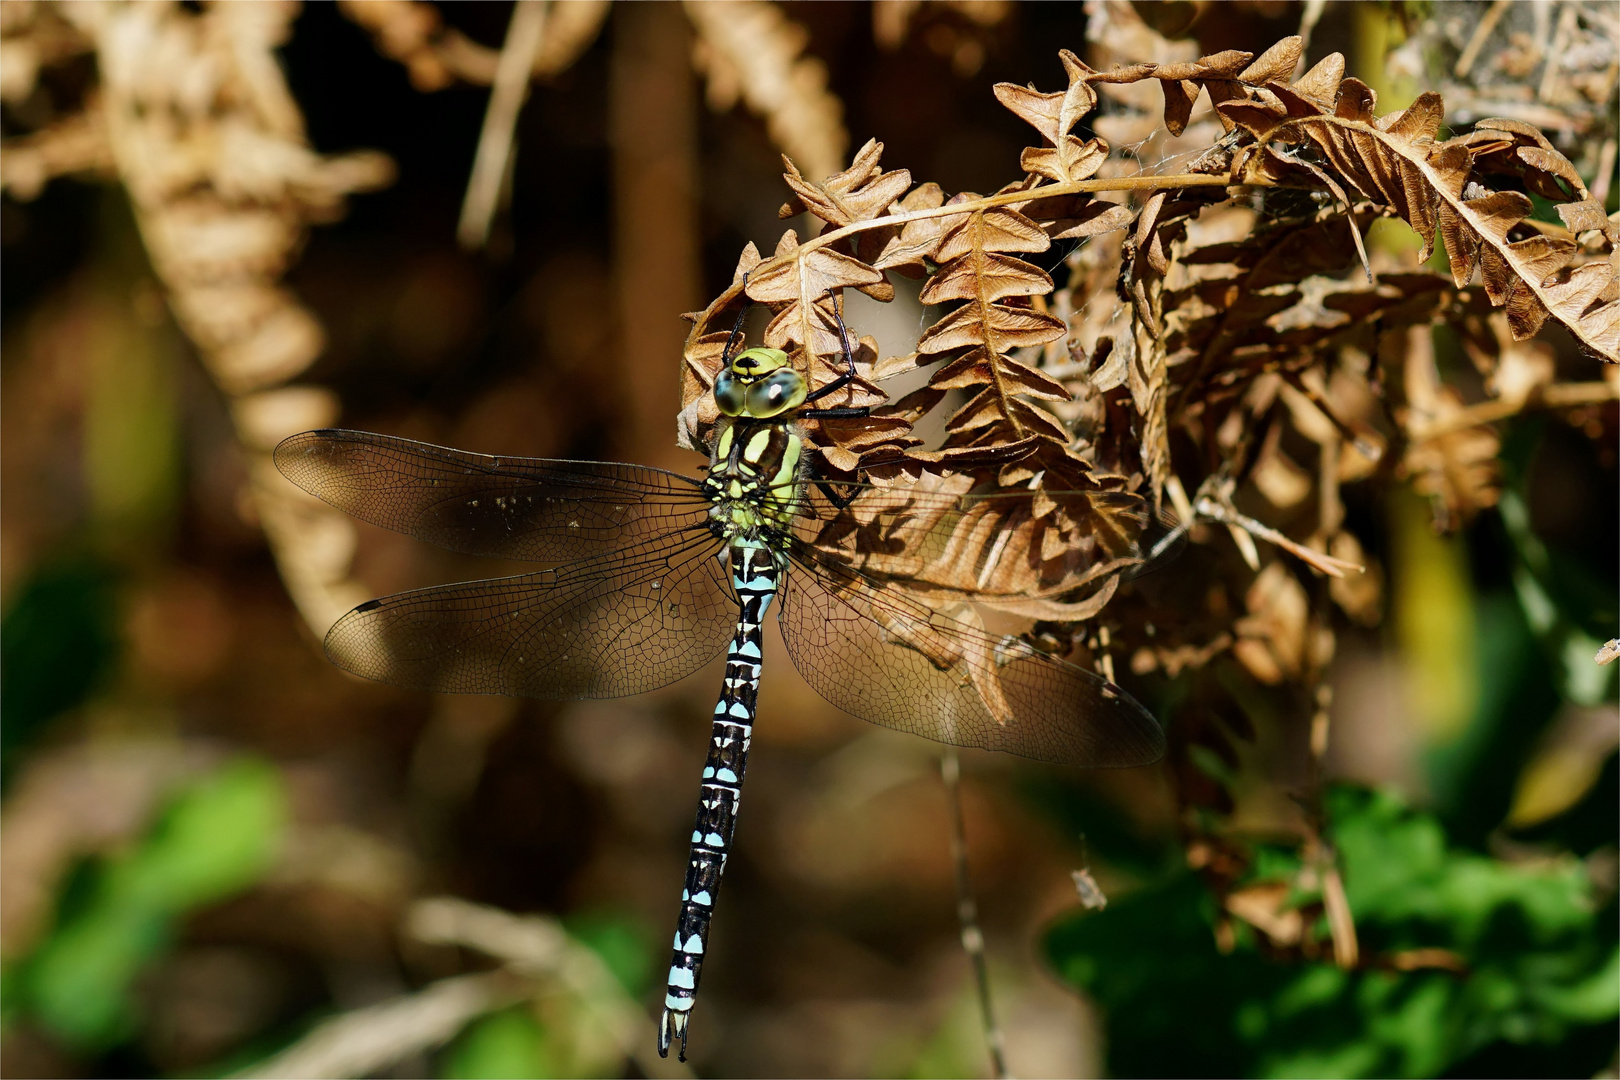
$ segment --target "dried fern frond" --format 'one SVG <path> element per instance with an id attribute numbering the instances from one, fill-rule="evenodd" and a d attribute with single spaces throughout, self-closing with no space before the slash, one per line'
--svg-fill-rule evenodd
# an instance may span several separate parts
<path id="1" fill-rule="evenodd" d="M 392 161 L 375 151 L 323 157 L 309 147 L 299 111 L 274 56 L 289 34 L 296 7 L 267 4 L 219 4 L 197 12 L 178 6 L 139 5 L 115 7 L 85 4 L 53 8 L 95 53 L 101 82 L 77 122 L 86 136 L 104 140 L 104 153 L 127 190 L 142 238 L 179 325 L 197 345 L 207 371 L 229 398 L 236 431 L 248 455 L 250 491 L 288 590 L 317 635 L 368 593 L 347 575 L 355 538 L 353 524 L 338 511 L 289 489 L 270 462 L 270 450 L 283 436 L 335 421 L 339 405 L 331 391 L 283 385 L 309 367 L 325 345 L 322 327 L 277 280 L 295 258 L 311 223 L 334 218 L 349 195 L 386 185 L 393 177 Z"/>
<path id="2" fill-rule="evenodd" d="M 827 66 L 816 57 L 802 55 L 810 37 L 802 25 L 788 18 L 778 6 L 765 0 L 686 0 L 685 8 L 698 36 L 695 59 L 708 80 L 708 103 L 718 111 L 729 110 L 739 99 L 764 120 L 773 141 L 815 178 L 837 171 L 848 143 L 840 100 L 827 89 Z"/>
<path id="3" fill-rule="evenodd" d="M 1613 266 L 1604 259 L 1573 266 L 1574 243 L 1518 229 L 1533 207 L 1527 196 L 1513 190 L 1490 191 L 1475 180 L 1511 168 L 1540 194 L 1573 204 L 1593 202 L 1566 159 L 1516 121 L 1484 121 L 1473 134 L 1436 143 L 1444 108 L 1438 94 L 1425 93 L 1401 113 L 1374 116 L 1375 93 L 1359 80 L 1345 79 L 1337 90 L 1332 113 L 1317 100 L 1280 83 L 1269 84 L 1272 102 L 1225 102 L 1218 108 L 1255 137 L 1261 150 L 1245 169 L 1266 179 L 1283 180 L 1297 175 L 1297 161 L 1273 148 L 1272 143 L 1307 143 L 1324 159 L 1319 169 L 1328 170 L 1347 188 L 1389 207 L 1423 237 L 1426 257 L 1440 234 L 1458 286 L 1468 283 L 1477 264 L 1492 304 L 1506 307 L 1516 338 L 1535 334 L 1549 314 L 1558 319 L 1585 348 L 1611 362 L 1620 362 L 1620 292 Z M 1574 186 L 1567 193 L 1558 181 Z"/>

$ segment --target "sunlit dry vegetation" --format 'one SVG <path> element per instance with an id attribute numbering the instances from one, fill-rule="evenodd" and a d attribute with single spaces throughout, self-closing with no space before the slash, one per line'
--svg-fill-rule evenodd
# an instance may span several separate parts
<path id="1" fill-rule="evenodd" d="M 832 522 L 822 540 L 873 576 L 905 579 L 932 604 L 1086 665 L 1123 684 L 1165 723 L 1171 751 L 1162 766 L 1101 776 L 966 758 L 967 836 L 1008 1062 L 1014 1073 L 1419 1075 L 1612 1071 L 1616 990 L 1616 461 L 1620 360 L 1616 6 L 1590 2 L 1022 4 L 983 0 L 810 5 L 741 0 L 611 6 L 607 1 L 60 4 L 0 2 L 5 248 L 5 835 L 0 890 L 8 1074 L 665 1075 L 644 1009 L 662 952 L 713 671 L 646 700 L 537 706 L 364 687 L 326 667 L 313 643 L 360 600 L 477 569 L 363 527 L 287 484 L 269 460 L 282 437 L 337 422 L 490 452 L 634 460 L 693 472 L 719 418 L 711 388 L 737 317 L 821 386 L 844 370 L 836 314 L 856 336 L 856 380 L 831 400 L 872 414 L 805 422 L 819 478 L 910 491 L 1026 493 L 941 523 L 920 512 Z M 708 992 L 716 1025 L 694 1060 L 704 1073 L 977 1074 L 990 1067 L 957 932 L 945 809 L 930 745 L 867 731 L 785 677 L 762 695 L 761 758 Z"/>

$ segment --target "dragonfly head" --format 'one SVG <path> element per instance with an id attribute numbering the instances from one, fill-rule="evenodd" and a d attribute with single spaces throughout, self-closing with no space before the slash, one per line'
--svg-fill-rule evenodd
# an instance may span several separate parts
<path id="1" fill-rule="evenodd" d="M 763 347 L 754 347 L 737 354 L 715 379 L 714 394 L 720 412 L 729 417 L 771 418 L 796 408 L 806 400 L 808 390 L 802 376 L 791 367 L 786 353 L 781 350 Z"/>

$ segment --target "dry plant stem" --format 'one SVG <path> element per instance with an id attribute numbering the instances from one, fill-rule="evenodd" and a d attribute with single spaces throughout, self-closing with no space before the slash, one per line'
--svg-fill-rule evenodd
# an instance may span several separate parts
<path id="1" fill-rule="evenodd" d="M 1510 0 L 1494 0 L 1492 6 L 1481 19 L 1454 68 L 1454 76 L 1459 79 L 1465 78 L 1489 37 L 1509 5 Z"/>
<path id="2" fill-rule="evenodd" d="M 1326 0 L 1306 0 L 1301 17 L 1299 32 L 1301 43 L 1300 55 L 1291 78 L 1296 79 L 1304 72 L 1311 39 L 1322 15 L 1326 9 Z"/>
<path id="3" fill-rule="evenodd" d="M 1360 964 L 1359 943 L 1352 913 L 1338 867 L 1332 864 L 1323 873 L 1322 891 L 1324 907 L 1328 918 L 1336 963 L 1342 970 L 1353 970 Z"/>
<path id="4" fill-rule="evenodd" d="M 318 1027 L 286 1049 L 253 1068 L 232 1075 L 245 1078 L 299 1077 L 320 1080 L 371 1076 L 410 1055 L 435 1048 L 453 1038 L 469 1021 L 522 999 L 528 987 L 525 979 L 504 970 L 442 979 L 417 992 L 337 1016 Z"/>
<path id="5" fill-rule="evenodd" d="M 609 1011 L 610 1038 L 619 1051 L 646 1077 L 676 1080 L 693 1075 L 687 1066 L 651 1052 L 656 1040 L 652 1023 L 639 1003 L 631 998 L 597 953 L 570 936 L 555 919 L 542 916 L 519 916 L 501 909 L 446 896 L 421 899 L 409 908 L 402 927 L 408 936 L 425 943 L 476 950 L 504 962 L 506 971 L 526 980 L 532 989 L 534 982 L 562 985 L 581 1001 L 604 1004 Z"/>
<path id="6" fill-rule="evenodd" d="M 1191 174 L 1174 174 L 1095 179 L 1057 183 L 929 208 L 893 214 L 856 222 L 805 241 L 796 250 L 799 258 L 857 233 L 913 221 L 941 217 L 965 216 L 977 211 L 1029 202 L 1056 196 L 1107 191 L 1153 191 L 1197 187 L 1279 186 L 1261 178 L 1234 179 L 1223 175 Z"/>
<path id="7" fill-rule="evenodd" d="M 960 762 L 956 749 L 947 746 L 941 756 L 941 771 L 947 798 L 951 830 L 950 843 L 957 895 L 957 909 L 962 943 L 972 965 L 984 1032 L 991 1061 L 991 1074 L 999 1080 L 1008 1076 L 1005 1058 L 1004 1034 L 995 1019 L 985 955 L 983 935 L 978 923 L 976 903 L 971 890 L 968 867 L 964 816 L 960 792 Z"/>
<path id="8" fill-rule="evenodd" d="M 1271 543 L 1325 574 L 1336 577 L 1343 577 L 1346 571 L 1363 572 L 1363 567 L 1305 547 L 1276 530 L 1213 499 L 1205 497 L 1199 500 L 1196 507 L 1198 515 L 1217 521 Z"/>
<path id="9" fill-rule="evenodd" d="M 1620 400 L 1620 388 L 1609 382 L 1596 381 L 1581 383 L 1550 385 L 1519 400 L 1494 399 L 1466 407 L 1431 424 L 1413 424 L 1412 436 L 1414 441 L 1432 439 L 1464 429 L 1505 419 L 1536 407 L 1552 409 L 1582 406 Z"/>
<path id="10" fill-rule="evenodd" d="M 1304 382 L 1297 372 L 1286 370 L 1279 370 L 1281 377 L 1312 404 L 1322 416 L 1330 422 L 1340 435 L 1361 454 L 1370 460 L 1377 461 L 1381 455 L 1380 449 L 1360 436 L 1344 421 L 1334 411 L 1322 394 Z"/>
<path id="11" fill-rule="evenodd" d="M 1570 37 L 1575 29 L 1577 13 L 1575 4 L 1565 3 L 1562 8 L 1553 43 L 1548 54 L 1537 96 L 1539 100 L 1546 102 L 1551 99 L 1558 71 Z"/>
<path id="12" fill-rule="evenodd" d="M 485 246 L 512 151 L 515 124 L 528 90 L 536 56 L 542 44 L 548 0 L 520 0 L 515 6 L 498 64 L 457 231 L 458 240 L 464 248 L 475 249 Z"/>
<path id="13" fill-rule="evenodd" d="M 614 398 L 619 408 L 616 452 L 631 461 L 684 470 L 689 464 L 670 438 L 670 417 L 680 408 L 669 373 L 670 358 L 681 355 L 686 327 L 675 314 L 701 307 L 701 244 L 698 207 L 701 179 L 698 152 L 699 104 L 696 80 L 690 68 L 691 31 L 680 6 L 664 3 L 615 4 L 610 71 L 609 136 L 613 159 L 614 274 L 617 290 L 618 348 L 614 361 L 621 376 Z"/>
<path id="14" fill-rule="evenodd" d="M 1600 150 L 1596 177 L 1590 189 L 1593 199 L 1601 204 L 1606 205 L 1616 164 L 1617 150 L 1617 140 L 1609 137 L 1603 143 Z"/>

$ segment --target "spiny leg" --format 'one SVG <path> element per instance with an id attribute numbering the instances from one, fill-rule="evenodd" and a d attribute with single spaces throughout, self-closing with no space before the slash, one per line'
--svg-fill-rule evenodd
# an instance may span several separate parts
<path id="1" fill-rule="evenodd" d="M 753 302 L 747 296 L 746 289 L 749 272 L 744 272 L 742 280 L 742 294 L 743 304 L 736 322 L 728 337 L 723 353 L 719 370 L 724 371 L 729 365 L 733 350 L 742 336 L 747 316 Z"/>
<path id="2" fill-rule="evenodd" d="M 688 1025 L 707 947 L 712 913 L 733 836 L 755 714 L 760 673 L 762 620 L 778 586 L 780 571 L 769 550 L 740 543 L 731 549 L 734 585 L 740 602 L 738 626 L 727 656 L 725 680 L 714 715 L 711 743 L 703 771 L 702 793 L 691 840 L 689 862 L 677 924 L 658 1041 L 659 1055 L 666 1056 L 673 1039 L 680 1039 L 679 1060 L 685 1061 Z"/>
<path id="3" fill-rule="evenodd" d="M 856 369 L 847 328 L 842 317 L 842 301 L 835 298 L 834 317 L 838 328 L 846 371 L 826 385 L 811 393 L 805 399 L 807 403 L 815 401 L 853 382 L 856 377 Z M 822 409 L 803 409 L 797 414 L 800 418 L 811 419 L 864 417 L 870 415 L 870 406 L 855 407 L 845 406 Z"/>

